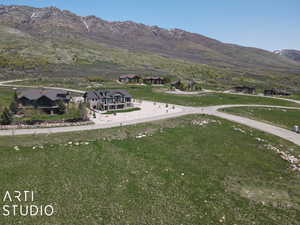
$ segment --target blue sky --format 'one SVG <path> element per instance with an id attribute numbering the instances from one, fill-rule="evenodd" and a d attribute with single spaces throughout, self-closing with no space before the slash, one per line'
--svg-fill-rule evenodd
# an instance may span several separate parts
<path id="1" fill-rule="evenodd" d="M 157 25 L 166 28 L 178 28 L 197 33 L 225 42 L 266 49 L 268 50 L 285 49 L 300 49 L 300 0 L 194 0 L 109 0 L 105 1 L 99 0 L 73 0 L 69 1 L 65 0 L 0 0 L 0 4 L 10 5 L 8 4 L 28 5 L 37 7 L 52 6 L 72 11 L 82 16 L 95 15 L 103 19 L 113 21 L 121 21 L 130 20 L 150 25 Z"/>

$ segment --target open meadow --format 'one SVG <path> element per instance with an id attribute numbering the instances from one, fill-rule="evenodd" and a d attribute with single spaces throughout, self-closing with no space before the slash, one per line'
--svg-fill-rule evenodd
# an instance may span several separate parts
<path id="1" fill-rule="evenodd" d="M 186 116 L 180 118 L 165 120 L 125 127 L 74 133 L 9 137 L 0 137 L 0 173 L 1 179 L 0 192 L 20 187 L 38 192 L 37 204 L 52 203 L 55 207 L 56 214 L 51 217 L 0 217 L 0 224 L 34 224 L 38 225 L 71 224 L 77 225 L 88 224 L 171 224 L 244 224 L 292 224 L 296 225 L 300 220 L 300 173 L 289 170 L 291 165 L 271 149 L 276 148 L 291 154 L 300 155 L 300 148 L 279 138 L 214 117 L 204 116 Z"/>
<path id="2" fill-rule="evenodd" d="M 292 129 L 294 125 L 296 125 L 300 126 L 300 110 L 273 108 L 268 108 L 248 107 L 236 107 L 232 108 L 229 108 L 223 109 L 223 111 L 229 113 L 249 118 L 256 120 L 258 120 L 278 126 L 291 130 Z"/>

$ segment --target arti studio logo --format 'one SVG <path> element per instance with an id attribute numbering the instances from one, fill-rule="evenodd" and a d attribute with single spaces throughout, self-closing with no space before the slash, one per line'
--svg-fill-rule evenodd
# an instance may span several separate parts
<path id="1" fill-rule="evenodd" d="M 6 191 L 2 199 L 1 215 L 6 217 L 11 216 L 47 216 L 49 217 L 54 215 L 55 211 L 53 206 L 49 204 L 47 205 L 38 205 L 34 204 L 35 200 L 35 192 L 31 191 Z"/>

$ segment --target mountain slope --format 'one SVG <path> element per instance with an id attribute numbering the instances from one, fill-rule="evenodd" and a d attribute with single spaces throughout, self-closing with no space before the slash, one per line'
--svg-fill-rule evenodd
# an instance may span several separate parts
<path id="1" fill-rule="evenodd" d="M 89 70 L 93 67 L 105 72 L 104 64 L 116 74 L 120 72 L 135 71 L 143 73 L 166 73 L 171 75 L 204 78 L 220 79 L 230 82 L 239 76 L 246 80 L 262 82 L 265 78 L 272 79 L 276 77 L 290 75 L 294 82 L 294 76 L 300 74 L 300 67 L 298 63 L 285 57 L 260 49 L 244 47 L 225 43 L 200 35 L 177 29 L 169 30 L 153 26 L 149 26 L 132 22 L 109 22 L 93 16 L 82 17 L 68 11 L 62 11 L 53 7 L 42 8 L 42 9 L 24 6 L 0 6 L 0 26 L 1 38 L 0 42 L 1 54 L 5 56 L 14 55 L 20 56 L 20 62 L 22 58 L 38 57 L 41 61 L 36 64 L 49 64 L 48 68 L 58 67 L 52 65 L 72 65 L 67 69 L 79 64 L 89 64 Z"/>
<path id="2" fill-rule="evenodd" d="M 279 55 L 284 56 L 290 59 L 300 63 L 300 52 L 299 50 L 287 49 L 282 49 L 284 50 L 280 50 L 274 51 L 274 53 Z"/>

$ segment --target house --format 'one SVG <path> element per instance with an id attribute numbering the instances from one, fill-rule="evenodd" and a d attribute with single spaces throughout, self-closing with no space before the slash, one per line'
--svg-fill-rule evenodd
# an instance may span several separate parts
<path id="1" fill-rule="evenodd" d="M 83 97 L 84 97 L 84 101 L 90 105 L 90 108 L 102 111 L 111 111 L 125 109 L 133 107 L 132 98 L 132 97 L 128 92 L 127 90 L 115 90 L 111 89 L 113 90 L 104 90 L 90 91 L 85 93 Z"/>
<path id="2" fill-rule="evenodd" d="M 141 78 L 140 76 L 136 75 L 123 75 L 119 77 L 119 81 L 123 83 L 139 83 L 139 82 Z"/>
<path id="3" fill-rule="evenodd" d="M 182 85 L 182 84 L 181 80 L 178 80 L 171 82 L 171 87 L 177 89 L 181 89 Z"/>
<path id="4" fill-rule="evenodd" d="M 154 76 L 149 76 L 143 79 L 143 81 L 144 83 L 154 85 L 152 84 L 161 85 L 166 83 L 166 79 L 164 77 Z"/>
<path id="5" fill-rule="evenodd" d="M 199 84 L 192 79 L 189 79 L 187 82 L 187 90 L 194 91 L 201 90 L 201 87 L 198 85 Z"/>
<path id="6" fill-rule="evenodd" d="M 235 92 L 240 93 L 251 94 L 255 94 L 256 92 L 256 88 L 245 86 L 235 86 L 237 87 L 233 87 L 232 90 Z"/>
<path id="7" fill-rule="evenodd" d="M 292 94 L 290 93 L 279 89 L 273 88 L 272 89 L 266 90 L 264 90 L 264 95 L 269 96 L 276 95 L 285 96 L 289 96 Z"/>
<path id="8" fill-rule="evenodd" d="M 69 93 L 69 92 L 61 90 L 49 89 L 28 89 L 20 92 L 17 96 L 17 100 L 18 108 L 22 109 L 31 108 L 36 108 L 41 109 L 46 112 L 51 114 L 59 112 L 57 110 L 59 107 L 59 102 L 68 103 L 69 103 L 71 97 Z"/>
<path id="9" fill-rule="evenodd" d="M 196 91 L 201 90 L 201 88 L 197 82 L 196 83 L 193 79 L 189 79 L 187 80 L 183 80 L 185 81 L 178 80 L 171 83 L 171 87 L 177 89 L 181 90 L 182 91 Z"/>

